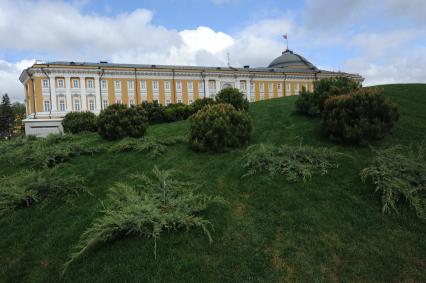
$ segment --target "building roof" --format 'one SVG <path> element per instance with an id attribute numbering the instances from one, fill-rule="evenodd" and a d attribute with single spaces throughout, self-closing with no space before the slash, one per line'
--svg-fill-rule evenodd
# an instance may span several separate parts
<path id="1" fill-rule="evenodd" d="M 274 59 L 268 66 L 268 68 L 272 68 L 291 69 L 296 68 L 300 69 L 304 71 L 311 70 L 317 70 L 317 68 L 311 63 L 303 57 L 302 56 L 297 54 L 292 51 L 287 49 L 283 53 L 282 51 L 282 55 Z"/>

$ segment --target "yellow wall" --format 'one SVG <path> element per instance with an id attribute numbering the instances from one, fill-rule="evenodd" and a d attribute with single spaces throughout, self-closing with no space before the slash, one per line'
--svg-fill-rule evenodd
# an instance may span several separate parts
<path id="1" fill-rule="evenodd" d="M 107 80 L 106 78 L 108 85 L 108 97 L 109 105 L 115 104 L 116 103 L 115 99 L 114 88 L 114 79 L 110 78 L 108 78 Z"/>
<path id="2" fill-rule="evenodd" d="M 146 79 L 147 93 L 147 100 L 148 102 L 152 102 L 153 101 L 153 97 L 152 82 L 154 80 L 148 79 Z"/>
<path id="3" fill-rule="evenodd" d="M 38 77 L 37 77 L 35 78 L 34 79 L 35 90 L 36 98 L 36 108 L 37 112 L 43 112 L 43 104 L 42 85 L 42 78 Z"/>
<path id="4" fill-rule="evenodd" d="M 264 100 L 269 99 L 270 94 L 269 93 L 269 83 L 271 82 L 267 81 L 263 81 L 264 89 Z"/>
<path id="5" fill-rule="evenodd" d="M 184 104 L 188 104 L 188 95 L 187 84 L 187 80 L 182 80 L 182 101 Z"/>
<path id="6" fill-rule="evenodd" d="M 259 83 L 258 81 L 255 81 L 255 101 L 259 101 L 260 100 L 260 96 Z"/>
<path id="7" fill-rule="evenodd" d="M 200 96 L 199 87 L 198 83 L 200 82 L 197 80 L 195 81 L 193 81 L 193 101 L 197 100 Z"/>
<path id="8" fill-rule="evenodd" d="M 165 105 L 165 80 L 161 79 L 162 80 L 158 80 L 159 86 L 159 102 L 161 105 Z"/>
<path id="9" fill-rule="evenodd" d="M 121 83 L 121 100 L 123 104 L 128 105 L 128 88 L 127 83 L 128 79 L 119 79 Z"/>

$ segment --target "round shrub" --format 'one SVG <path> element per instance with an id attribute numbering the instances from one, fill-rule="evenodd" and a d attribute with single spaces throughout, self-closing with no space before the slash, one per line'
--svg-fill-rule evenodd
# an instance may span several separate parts
<path id="1" fill-rule="evenodd" d="M 352 91 L 359 89 L 361 85 L 355 81 L 349 78 L 345 77 L 335 77 L 331 78 L 323 79 L 314 82 L 314 89 L 313 93 L 304 90 L 300 93 L 296 102 L 296 113 L 311 116 L 320 116 L 323 111 L 325 101 L 330 97 L 335 96 L 347 94 Z"/>
<path id="2" fill-rule="evenodd" d="M 362 88 L 346 95 L 331 97 L 325 101 L 322 121 L 323 129 L 332 140 L 344 143 L 357 144 L 365 144 L 382 139 L 388 134 L 399 117 L 398 110 L 398 106 L 385 97 L 382 89 L 374 88 Z"/>
<path id="3" fill-rule="evenodd" d="M 209 105 L 211 105 L 215 104 L 215 100 L 211 98 L 202 98 L 194 101 L 191 105 L 193 107 L 194 113 L 198 112 L 200 110 Z"/>
<path id="4" fill-rule="evenodd" d="M 148 118 L 149 123 L 151 124 L 155 124 L 159 123 L 164 122 L 163 112 L 163 108 L 157 101 L 149 102 L 145 101 L 139 106 L 142 108 L 146 111 Z"/>
<path id="5" fill-rule="evenodd" d="M 248 101 L 245 97 L 244 93 L 240 92 L 238 89 L 234 88 L 225 88 L 218 92 L 216 96 L 216 102 L 219 103 L 227 103 L 232 105 L 235 109 L 240 110 L 248 111 L 249 106 L 249 102 Z"/>
<path id="6" fill-rule="evenodd" d="M 96 116 L 94 113 L 90 112 L 71 112 L 67 114 L 66 114 L 62 122 L 63 127 L 65 132 L 67 133 L 71 133 L 73 134 L 85 131 L 96 132 L 97 130 L 96 120 Z"/>
<path id="7" fill-rule="evenodd" d="M 217 104 L 213 105 L 210 105 L 194 114 L 190 119 L 190 142 L 194 150 L 222 152 L 234 148 L 240 147 L 248 143 L 252 128 L 250 117 L 246 112 L 237 110 L 232 106 L 228 104 Z"/>
<path id="8" fill-rule="evenodd" d="M 172 122 L 186 119 L 193 114 L 194 111 L 192 106 L 189 106 L 182 103 L 177 103 L 175 104 L 170 104 L 166 107 L 163 110 L 163 117 L 165 122 Z"/>
<path id="9" fill-rule="evenodd" d="M 118 139 L 125 137 L 131 137 L 138 138 L 143 136 L 148 126 L 148 120 L 147 113 L 143 107 L 139 106 L 133 106 L 129 108 L 125 105 L 121 104 L 115 104 L 108 107 L 99 114 L 98 121 L 98 132 L 103 138 L 111 140 Z"/>

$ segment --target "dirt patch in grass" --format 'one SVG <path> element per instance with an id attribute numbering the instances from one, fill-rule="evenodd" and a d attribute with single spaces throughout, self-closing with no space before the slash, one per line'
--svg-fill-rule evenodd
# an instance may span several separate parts
<path id="1" fill-rule="evenodd" d="M 290 265 L 281 257 L 281 253 L 282 243 L 284 239 L 282 228 L 283 227 L 278 227 L 276 234 L 275 239 L 273 246 L 272 257 L 272 263 L 275 269 L 277 269 L 280 273 L 284 273 L 284 277 L 282 279 L 283 282 L 290 282 L 294 281 L 293 278 L 294 272 L 294 268 Z"/>

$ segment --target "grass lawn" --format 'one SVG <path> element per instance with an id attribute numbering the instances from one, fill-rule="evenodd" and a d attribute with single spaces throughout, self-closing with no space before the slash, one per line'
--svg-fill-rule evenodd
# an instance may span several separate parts
<path id="1" fill-rule="evenodd" d="M 243 178 L 242 159 L 245 149 L 220 154 L 194 153 L 186 143 L 172 146 L 164 155 L 152 159 L 143 153 L 105 153 L 71 158 L 69 165 L 61 169 L 60 174 L 79 174 L 86 178 L 93 195 L 83 194 L 68 201 L 44 201 L 30 208 L 19 209 L 0 218 L 0 282 L 56 282 L 72 248 L 78 242 L 81 235 L 99 215 L 108 188 L 135 172 L 151 171 L 154 165 L 164 169 L 174 169 L 179 179 L 200 182 L 204 193 L 223 197 L 230 205 L 210 207 L 204 216 L 214 224 L 212 245 L 200 229 L 163 234 L 157 243 L 157 258 L 154 257 L 154 242 L 148 239 L 126 238 L 90 251 L 71 265 L 63 280 L 67 282 L 245 282 L 317 281 L 332 282 L 348 281 L 366 282 L 426 282 L 426 223 L 418 219 L 412 211 L 402 209 L 400 214 L 382 215 L 380 197 L 375 194 L 372 186 L 361 182 L 359 173 L 374 157 L 369 147 L 339 146 L 329 141 L 321 134 L 319 120 L 294 115 L 294 97 L 251 103 L 250 114 L 255 125 L 251 143 L 300 144 L 330 147 L 349 156 L 340 160 L 340 167 L 332 170 L 325 176 L 316 175 L 306 183 L 290 183 L 283 177 L 272 178 L 266 175 Z M 408 145 L 426 140 L 426 85 L 384 85 L 385 93 L 400 105 L 400 120 L 392 134 L 375 147 L 382 148 L 397 144 Z M 187 134 L 188 121 L 151 126 L 146 135 L 160 137 Z M 11 174 L 20 169 L 0 164 L 0 175 Z M 101 143 L 110 144 L 93 134 L 85 136 L 94 144 Z"/>

